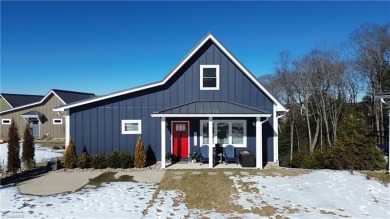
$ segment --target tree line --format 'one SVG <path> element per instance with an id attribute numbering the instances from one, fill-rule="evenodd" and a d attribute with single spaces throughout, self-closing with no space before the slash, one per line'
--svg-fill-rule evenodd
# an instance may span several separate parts
<path id="1" fill-rule="evenodd" d="M 348 41 L 335 45 L 323 44 L 314 48 L 303 55 L 299 56 L 287 51 L 281 51 L 274 65 L 276 70 L 271 74 L 262 76 L 258 79 L 266 88 L 285 104 L 289 111 L 284 119 L 280 120 L 279 140 L 280 164 L 286 166 L 291 165 L 295 154 L 302 153 L 312 154 L 346 142 L 351 128 L 356 128 L 353 124 L 360 124 L 359 135 L 371 141 L 364 144 L 372 145 L 378 143 L 375 137 L 386 132 L 388 127 L 386 106 L 379 100 L 374 98 L 374 94 L 390 92 L 390 22 L 383 25 L 371 23 L 363 24 L 350 34 Z M 366 147 L 362 147 L 364 151 Z"/>

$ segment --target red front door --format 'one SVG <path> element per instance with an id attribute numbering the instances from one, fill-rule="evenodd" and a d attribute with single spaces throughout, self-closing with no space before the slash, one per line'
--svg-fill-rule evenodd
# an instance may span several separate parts
<path id="1" fill-rule="evenodd" d="M 176 157 L 181 158 L 188 158 L 188 145 L 189 147 L 188 140 L 188 134 L 189 122 L 174 122 L 172 123 L 173 135 L 173 153 Z"/>

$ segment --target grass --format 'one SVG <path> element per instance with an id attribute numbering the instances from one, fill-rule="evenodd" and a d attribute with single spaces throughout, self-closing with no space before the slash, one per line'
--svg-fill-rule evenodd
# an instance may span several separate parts
<path id="1" fill-rule="evenodd" d="M 390 183 L 390 175 L 389 173 L 373 171 L 363 171 L 364 174 L 366 174 L 368 180 L 369 179 L 373 178 L 379 181 L 385 186 L 387 187 Z"/>
<path id="2" fill-rule="evenodd" d="M 37 141 L 37 140 L 33 142 L 36 144 L 38 144 L 42 146 L 43 147 L 56 147 L 65 148 L 65 141 L 61 140 L 57 140 L 41 141 Z"/>
<path id="3" fill-rule="evenodd" d="M 214 211 L 222 213 L 238 213 L 242 214 L 251 213 L 265 217 L 278 216 L 277 213 L 278 208 L 270 205 L 263 201 L 262 206 L 254 206 L 250 209 L 245 209 L 241 206 L 232 202 L 239 194 L 237 190 L 234 186 L 233 181 L 223 172 L 232 172 L 232 175 L 241 175 L 241 172 L 247 172 L 251 175 L 258 175 L 259 170 L 253 169 L 215 169 L 211 170 L 205 169 L 199 169 L 195 170 L 167 170 L 150 204 L 151 206 L 161 190 L 167 191 L 172 190 L 179 191 L 186 195 L 182 198 L 188 209 L 198 209 L 206 211 Z M 311 171 L 303 170 L 277 169 L 271 170 L 263 170 L 260 172 L 266 176 L 295 176 L 308 173 Z M 254 183 L 239 181 L 239 184 L 244 192 L 259 193 L 261 189 L 253 186 Z M 181 179 L 173 179 L 174 176 L 181 176 Z M 200 172 L 200 174 L 192 174 L 192 172 Z M 211 171 L 216 175 L 208 175 Z"/>

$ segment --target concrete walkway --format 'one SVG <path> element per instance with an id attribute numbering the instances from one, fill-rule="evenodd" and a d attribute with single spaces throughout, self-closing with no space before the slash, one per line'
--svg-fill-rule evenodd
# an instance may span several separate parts
<path id="1" fill-rule="evenodd" d="M 45 196 L 68 192 L 74 192 L 88 184 L 90 180 L 100 176 L 104 172 L 50 172 L 44 175 L 21 183 L 17 186 L 22 194 L 27 194 Z M 114 174 L 116 179 L 122 176 L 129 176 L 133 177 L 133 181 L 142 182 L 155 183 L 159 183 L 162 179 L 165 173 L 161 171 L 149 171 L 147 172 L 122 172 Z"/>

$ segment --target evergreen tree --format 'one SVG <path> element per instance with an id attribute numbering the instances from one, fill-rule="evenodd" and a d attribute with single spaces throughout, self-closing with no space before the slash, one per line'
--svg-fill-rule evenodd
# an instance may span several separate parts
<path id="1" fill-rule="evenodd" d="M 142 140 L 140 136 L 137 141 L 135 154 L 134 165 L 137 168 L 142 168 L 146 166 L 146 160 L 147 162 L 146 153 L 144 147 L 143 141 Z"/>
<path id="2" fill-rule="evenodd" d="M 77 157 L 74 144 L 73 143 L 72 138 L 70 138 L 69 144 L 66 149 L 65 156 L 65 160 L 64 164 L 65 168 L 75 168 L 77 164 Z"/>
<path id="3" fill-rule="evenodd" d="M 34 138 L 33 136 L 32 129 L 29 124 L 26 124 L 24 132 L 24 139 L 22 147 L 22 161 L 27 169 L 30 169 L 34 167 L 35 165 L 35 158 L 34 160 L 35 154 Z"/>
<path id="4" fill-rule="evenodd" d="M 20 148 L 19 141 L 20 139 L 18 129 L 14 120 L 13 119 L 9 128 L 8 137 L 8 158 L 7 167 L 8 171 L 13 173 L 14 174 L 19 170 L 21 166 L 20 153 Z"/>

